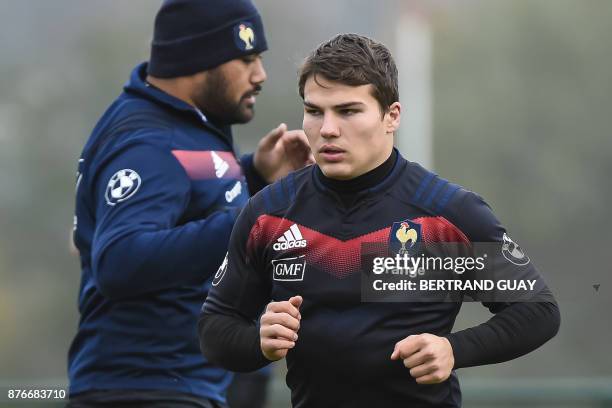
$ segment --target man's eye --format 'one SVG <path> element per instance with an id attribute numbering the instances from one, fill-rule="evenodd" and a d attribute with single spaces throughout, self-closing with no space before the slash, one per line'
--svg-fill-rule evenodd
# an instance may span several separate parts
<path id="1" fill-rule="evenodd" d="M 310 115 L 316 116 L 320 115 L 320 111 L 311 109 L 305 109 L 305 112 Z"/>
<path id="2" fill-rule="evenodd" d="M 344 109 L 340 111 L 341 114 L 346 116 L 350 116 L 355 114 L 358 113 L 358 110 L 354 109 Z"/>
<path id="3" fill-rule="evenodd" d="M 252 56 L 246 56 L 242 58 L 242 61 L 247 64 L 253 63 L 256 59 L 258 57 Z"/>

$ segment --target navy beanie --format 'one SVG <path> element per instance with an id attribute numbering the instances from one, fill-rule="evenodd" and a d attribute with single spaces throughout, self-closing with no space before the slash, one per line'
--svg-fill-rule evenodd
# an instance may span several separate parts
<path id="1" fill-rule="evenodd" d="M 215 67 L 229 61 L 249 54 L 260 53 L 267 49 L 262 20 L 256 8 L 250 0 L 165 0 L 156 16 L 148 73 L 153 76 L 161 78 L 170 78 L 189 75 Z"/>

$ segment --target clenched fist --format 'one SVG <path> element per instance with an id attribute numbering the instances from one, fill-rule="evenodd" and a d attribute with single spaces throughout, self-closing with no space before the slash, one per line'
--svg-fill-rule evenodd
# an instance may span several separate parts
<path id="1" fill-rule="evenodd" d="M 411 335 L 395 344 L 394 350 L 391 356 L 391 360 L 403 360 L 405 367 L 409 369 L 411 376 L 415 378 L 417 383 L 422 384 L 435 384 L 440 383 L 448 379 L 454 366 L 454 356 L 451 344 L 445 337 L 441 337 L 425 333 L 427 334 Z"/>
<path id="2" fill-rule="evenodd" d="M 263 354 L 268 360 L 275 361 L 285 357 L 290 349 L 294 347 L 298 337 L 298 332 L 300 325 L 301 316 L 299 309 L 302 303 L 302 296 L 294 296 L 287 301 L 275 302 L 269 303 L 264 314 L 260 318 L 260 346 Z"/>

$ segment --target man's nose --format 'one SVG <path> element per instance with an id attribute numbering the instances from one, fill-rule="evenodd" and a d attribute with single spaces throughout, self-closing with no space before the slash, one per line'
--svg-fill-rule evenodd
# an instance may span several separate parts
<path id="1" fill-rule="evenodd" d="M 261 58 L 259 58 L 255 61 L 254 70 L 251 79 L 254 84 L 260 84 L 267 80 L 267 74 L 264 68 Z"/>
<path id="2" fill-rule="evenodd" d="M 323 117 L 323 121 L 320 132 L 322 137 L 329 138 L 333 137 L 337 137 L 340 135 L 340 131 L 333 114 L 327 113 Z"/>

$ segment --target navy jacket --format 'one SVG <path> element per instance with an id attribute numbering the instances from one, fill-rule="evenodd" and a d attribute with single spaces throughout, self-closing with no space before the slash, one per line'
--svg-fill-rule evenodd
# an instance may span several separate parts
<path id="1" fill-rule="evenodd" d="M 146 83 L 146 64 L 141 64 L 133 72 L 122 93 L 101 118 L 84 148 L 78 165 L 74 241 L 79 251 L 82 274 L 78 303 L 81 316 L 77 333 L 69 352 L 70 396 L 91 390 L 152 389 L 182 392 L 222 401 L 231 374 L 206 362 L 199 351 L 196 323 L 202 302 L 207 294 L 211 278 L 223 260 L 236 216 L 248 199 L 247 178 L 251 194 L 263 186 L 263 182 L 254 171 L 251 156 L 245 156 L 241 163 L 237 158 L 229 126 L 216 126 L 200 111 Z"/>

